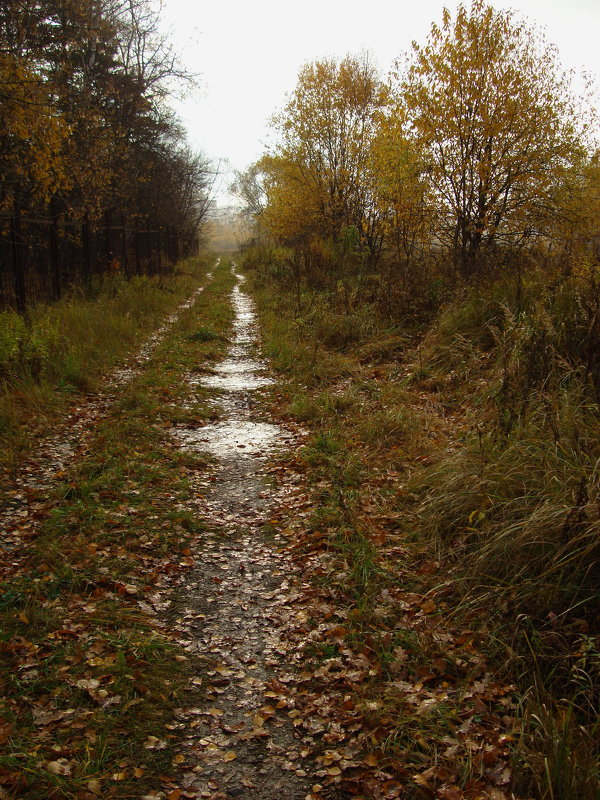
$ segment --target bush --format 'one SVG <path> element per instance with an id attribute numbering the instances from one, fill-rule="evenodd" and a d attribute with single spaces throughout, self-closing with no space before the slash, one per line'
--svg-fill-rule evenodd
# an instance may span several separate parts
<path id="1" fill-rule="evenodd" d="M 58 325 L 45 312 L 28 323 L 14 311 L 5 311 L 0 313 L 0 375 L 10 380 L 24 374 L 38 380 L 56 352 L 59 340 Z"/>

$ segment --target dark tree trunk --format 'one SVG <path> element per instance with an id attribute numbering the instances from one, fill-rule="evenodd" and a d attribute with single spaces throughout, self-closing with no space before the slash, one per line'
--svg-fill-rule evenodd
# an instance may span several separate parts
<path id="1" fill-rule="evenodd" d="M 13 261 L 13 270 L 16 308 L 19 313 L 24 315 L 26 311 L 27 301 L 27 294 L 25 281 L 24 266 L 22 256 L 22 238 L 20 208 L 15 204 L 11 221 L 11 242 Z"/>
<path id="2" fill-rule="evenodd" d="M 83 221 L 81 233 L 82 247 L 82 269 L 85 280 L 89 279 L 91 272 L 90 236 L 90 229 L 88 216 L 86 214 Z"/>
<path id="3" fill-rule="evenodd" d="M 136 217 L 134 224 L 134 253 L 136 272 L 138 275 L 142 275 L 141 258 L 140 260 L 139 222 Z"/>
<path id="4" fill-rule="evenodd" d="M 60 262 L 58 240 L 59 236 L 58 223 L 58 207 L 56 199 L 52 198 L 50 205 L 51 216 L 50 235 L 50 250 L 51 264 L 52 286 L 52 295 L 54 300 L 59 300 L 62 294 Z"/>

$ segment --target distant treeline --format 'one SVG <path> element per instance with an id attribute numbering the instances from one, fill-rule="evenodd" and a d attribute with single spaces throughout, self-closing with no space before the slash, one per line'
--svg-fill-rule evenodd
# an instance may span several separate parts
<path id="1" fill-rule="evenodd" d="M 106 272 L 121 270 L 127 275 L 160 272 L 197 247 L 200 224 L 206 214 L 213 177 L 212 165 L 202 156 L 191 152 L 180 127 L 166 101 L 174 81 L 189 80 L 158 28 L 158 17 L 146 0 L 7 0 L 0 6 L 0 307 L 11 306 L 22 312 L 33 301 L 59 298 L 67 286 Z"/>

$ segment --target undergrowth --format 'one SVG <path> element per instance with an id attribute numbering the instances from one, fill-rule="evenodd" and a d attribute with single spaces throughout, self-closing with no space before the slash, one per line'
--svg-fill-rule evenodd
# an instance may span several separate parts
<path id="1" fill-rule="evenodd" d="M 202 456 L 182 452 L 169 441 L 169 427 L 182 419 L 194 423 L 216 413 L 204 401 L 199 386 L 191 397 L 185 377 L 193 364 L 210 364 L 222 357 L 233 312 L 226 296 L 234 278 L 224 264 L 192 308 L 184 312 L 139 374 L 126 386 L 97 429 L 87 449 L 64 475 L 49 498 L 34 493 L 31 499 L 42 505 L 39 531 L 31 541 L 26 560 L 5 565 L 0 590 L 0 784 L 3 796 L 43 800 L 50 798 L 136 797 L 169 785 L 177 733 L 173 722 L 175 709 L 190 700 L 189 679 L 203 670 L 199 661 L 191 672 L 189 655 L 155 621 L 148 604 L 159 602 L 188 561 L 187 541 L 203 530 L 203 522 L 185 506 L 192 493 L 190 476 L 207 466 Z"/>
<path id="2" fill-rule="evenodd" d="M 364 627 L 373 622 L 382 588 L 399 581 L 420 591 L 443 587 L 449 624 L 478 629 L 494 673 L 516 683 L 521 700 L 513 750 L 514 789 L 519 796 L 573 800 L 597 800 L 600 785 L 598 713 L 600 709 L 600 493 L 600 280 L 595 270 L 587 265 L 565 277 L 536 272 L 462 290 L 417 337 L 406 335 L 399 324 L 370 304 L 350 311 L 332 294 L 289 286 L 278 272 L 259 267 L 252 276 L 265 332 L 265 349 L 285 379 L 286 413 L 312 429 L 302 457 L 314 483 L 317 506 L 311 524 L 347 562 L 345 591 L 360 608 Z M 426 741 L 431 731 L 415 732 L 413 719 L 403 735 Z M 398 542 L 399 562 L 390 561 L 389 542 Z"/>
<path id="3" fill-rule="evenodd" d="M 424 344 L 422 358 L 430 366 L 429 378 L 442 398 L 446 392 L 471 415 L 461 446 L 434 466 L 413 476 L 410 489 L 420 497 L 409 515 L 415 536 L 427 538 L 449 562 L 462 587 L 461 608 L 474 613 L 485 607 L 487 624 L 493 626 L 505 659 L 529 695 L 522 718 L 530 745 L 522 761 L 535 768 L 521 770 L 519 787 L 543 797 L 592 798 L 599 792 L 598 714 L 600 707 L 600 511 L 598 490 L 600 447 L 598 290 L 596 273 L 589 271 L 552 283 L 543 275 L 530 275 L 518 297 L 502 283 L 484 291 L 473 291 L 443 314 Z M 419 376 L 413 377 L 415 389 L 424 383 Z"/>

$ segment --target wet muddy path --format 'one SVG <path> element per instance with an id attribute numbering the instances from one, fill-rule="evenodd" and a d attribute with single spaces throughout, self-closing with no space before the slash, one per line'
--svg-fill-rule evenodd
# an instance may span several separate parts
<path id="1" fill-rule="evenodd" d="M 192 554 L 196 565 L 185 577 L 168 616 L 192 662 L 198 657 L 208 662 L 205 673 L 191 681 L 202 689 L 203 701 L 179 711 L 177 725 L 185 729 L 179 785 L 187 797 L 221 798 L 242 797 L 251 800 L 300 800 L 310 792 L 311 777 L 302 740 L 295 735 L 292 678 L 287 672 L 291 660 L 285 644 L 285 626 L 296 613 L 293 600 L 300 595 L 295 568 L 284 549 L 286 542 L 268 522 L 290 489 L 275 490 L 267 477 L 267 461 L 277 448 L 293 445 L 293 435 L 280 426 L 261 421 L 256 402 L 257 392 L 272 382 L 257 353 L 258 335 L 252 301 L 244 291 L 241 275 L 231 297 L 236 314 L 230 346 L 224 361 L 209 374 L 189 376 L 191 388 L 200 385 L 214 390 L 214 403 L 220 413 L 218 422 L 197 428 L 176 428 L 173 433 L 181 447 L 213 456 L 213 466 L 197 480 L 199 510 L 210 526 Z"/>

